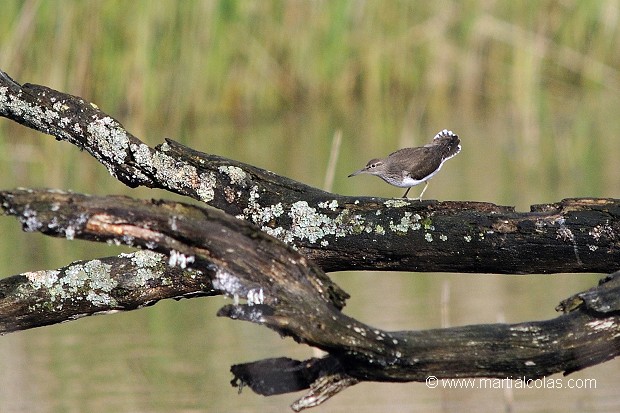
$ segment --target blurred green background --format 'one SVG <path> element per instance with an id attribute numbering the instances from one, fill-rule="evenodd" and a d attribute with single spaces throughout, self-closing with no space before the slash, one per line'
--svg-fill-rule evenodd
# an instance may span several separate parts
<path id="1" fill-rule="evenodd" d="M 92 101 L 152 147 L 168 136 L 194 148 L 252 164 L 318 187 L 323 187 L 332 139 L 341 130 L 342 140 L 332 192 L 351 195 L 398 197 L 403 192 L 374 177 L 345 178 L 373 157 L 380 157 L 400 147 L 424 145 L 440 129 L 449 128 L 461 136 L 463 150 L 430 183 L 426 199 L 489 201 L 528 210 L 530 204 L 552 202 L 568 197 L 618 197 L 620 190 L 620 6 L 617 1 L 292 1 L 27 1 L 2 0 L 0 18 L 0 67 L 17 81 L 42 84 Z M 295 395 L 262 398 L 247 390 L 240 396 L 228 385 L 230 364 L 274 356 L 309 357 L 313 352 L 259 327 L 214 317 L 223 297 L 166 303 L 132 313 L 92 318 L 0 337 L 0 410 L 57 412 L 284 411 Z M 365 322 L 387 329 L 431 328 L 447 325 L 551 318 L 558 300 L 596 283 L 597 275 L 564 275 L 523 277 L 441 274 L 348 273 L 332 275 L 353 297 L 345 311 Z M 618 360 L 580 372 L 574 377 L 597 378 L 597 389 L 494 391 L 431 391 L 422 384 L 363 384 L 351 388 L 315 411 L 391 411 L 395 412 L 484 410 L 545 411 L 618 411 Z M 0 187 L 50 187 L 89 193 L 180 199 L 163 191 L 125 188 L 84 151 L 0 118 Z M 48 239 L 38 234 L 23 234 L 13 218 L 1 218 L 0 265 L 2 276 L 38 269 L 60 267 L 73 260 L 109 255 L 125 250 L 85 242 Z"/>

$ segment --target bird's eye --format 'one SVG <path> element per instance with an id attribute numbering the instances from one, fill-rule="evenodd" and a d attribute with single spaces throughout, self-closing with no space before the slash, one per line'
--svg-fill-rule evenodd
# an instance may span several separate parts
<path id="1" fill-rule="evenodd" d="M 381 160 L 377 159 L 371 159 L 367 164 L 365 167 L 366 170 L 374 169 L 378 167 L 383 164 L 382 163 Z"/>

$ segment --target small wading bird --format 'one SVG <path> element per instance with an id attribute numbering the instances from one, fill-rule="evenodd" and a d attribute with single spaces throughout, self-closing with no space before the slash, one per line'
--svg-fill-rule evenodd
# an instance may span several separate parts
<path id="1" fill-rule="evenodd" d="M 392 185 L 407 189 L 403 196 L 405 198 L 412 187 L 424 182 L 425 186 L 417 200 L 421 200 L 423 195 L 427 188 L 428 182 L 441 168 L 444 162 L 458 154 L 461 149 L 459 137 L 451 131 L 444 129 L 437 134 L 430 143 L 422 147 L 406 148 L 395 151 L 383 159 L 371 159 L 365 167 L 349 175 L 350 177 L 365 173 L 375 175 Z"/>

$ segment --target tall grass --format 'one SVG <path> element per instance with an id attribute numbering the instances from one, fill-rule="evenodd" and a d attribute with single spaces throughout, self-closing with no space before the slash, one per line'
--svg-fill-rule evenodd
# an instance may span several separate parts
<path id="1" fill-rule="evenodd" d="M 460 134 L 464 150 L 433 179 L 426 194 L 428 198 L 477 200 L 526 206 L 572 196 L 620 196 L 620 24 L 620 9 L 616 0 L 511 1 L 507 0 L 424 1 L 396 0 L 280 0 L 181 0 L 85 1 L 1 0 L 0 5 L 0 67 L 18 81 L 44 84 L 92 101 L 152 146 L 169 136 L 199 150 L 245 161 L 314 185 L 345 194 L 399 196 L 403 193 L 373 177 L 345 178 L 369 160 L 403 146 L 425 144 L 439 129 L 448 128 Z M 282 409 L 282 399 L 233 398 L 219 386 L 230 379 L 227 366 L 243 358 L 271 356 L 285 341 L 270 342 L 259 327 L 233 325 L 211 317 L 221 302 L 192 300 L 181 305 L 161 304 L 143 312 L 100 318 L 7 337 L 0 344 L 17 343 L 5 352 L 5 379 L 0 405 L 51 406 L 64 410 L 115 410 L 261 410 Z M 381 328 L 398 329 L 496 321 L 496 311 L 505 312 L 508 322 L 552 316 L 551 292 L 562 298 L 594 283 L 585 277 L 520 279 L 501 277 L 426 275 L 375 278 L 372 274 L 334 275 L 352 297 L 346 312 Z M 172 197 L 163 191 L 125 188 L 84 152 L 0 118 L 0 187 L 52 187 L 99 194 L 125 193 L 145 197 Z M 29 270 L 64 266 L 70 261 L 114 254 L 110 246 L 21 234 L 15 220 L 0 217 L 0 277 Z M 410 386 L 401 391 L 408 397 L 395 398 L 391 390 L 353 396 L 371 407 L 378 399 L 395 406 L 445 406 L 445 392 L 436 393 L 436 402 L 420 400 Z M 590 400 L 605 404 L 612 392 L 595 394 L 573 392 L 562 397 L 563 407 Z M 548 406 L 543 398 L 557 400 L 557 394 L 519 395 L 532 405 Z M 468 394 L 464 403 L 491 399 L 492 394 Z M 600 381 L 612 384 L 618 374 L 611 367 Z M 342 411 L 351 410 L 345 394 Z M 227 348 L 234 348 L 234 356 L 225 357 Z M 338 397 L 329 405 L 337 412 Z"/>

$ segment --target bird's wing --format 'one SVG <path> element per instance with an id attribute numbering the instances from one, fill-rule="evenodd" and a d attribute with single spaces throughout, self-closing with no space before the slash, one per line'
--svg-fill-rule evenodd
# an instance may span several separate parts
<path id="1" fill-rule="evenodd" d="M 432 149 L 428 147 L 419 147 L 415 148 L 404 148 L 397 151 L 390 155 L 391 156 L 397 154 L 399 155 L 390 164 L 392 170 L 396 172 L 406 170 L 413 179 L 419 180 L 429 175 L 437 169 L 441 163 L 441 158 L 434 155 Z M 415 169 L 411 170 L 411 165 L 416 165 Z"/>

